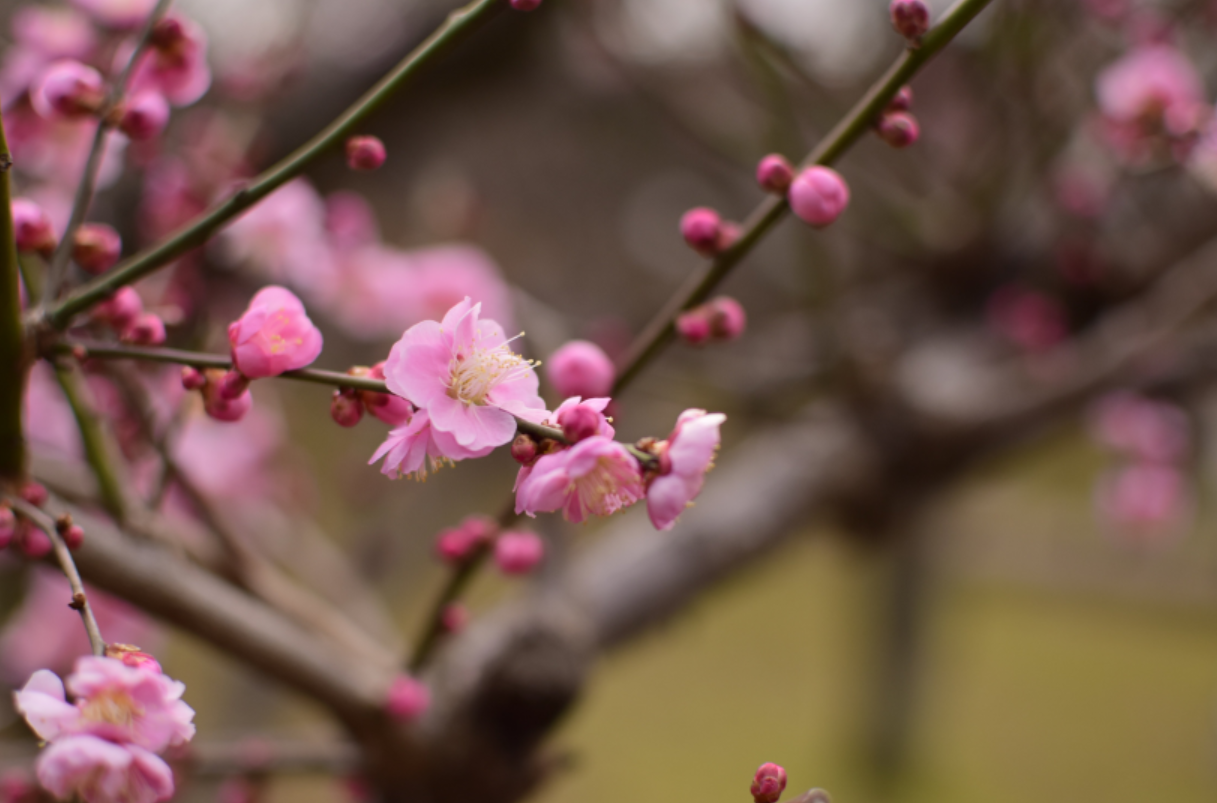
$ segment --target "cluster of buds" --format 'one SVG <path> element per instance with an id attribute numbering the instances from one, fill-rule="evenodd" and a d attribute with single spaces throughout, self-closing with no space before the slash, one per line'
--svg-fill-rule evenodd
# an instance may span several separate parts
<path id="1" fill-rule="evenodd" d="M 910 111 L 913 97 L 911 88 L 904 85 L 892 99 L 876 123 L 875 129 L 881 139 L 894 148 L 903 148 L 911 145 L 918 141 L 920 134 L 919 124 Z"/>
<path id="2" fill-rule="evenodd" d="M 530 531 L 505 531 L 500 533 L 498 523 L 486 516 L 474 515 L 466 518 L 457 526 L 445 529 L 437 535 L 435 549 L 440 560 L 453 567 L 461 567 L 476 559 L 488 550 L 493 550 L 493 557 L 498 570 L 507 575 L 520 575 L 529 573 L 544 557 L 544 543 L 540 537 Z M 463 626 L 469 614 L 461 609 L 456 611 L 444 611 L 444 629 L 455 630 Z"/>
<path id="3" fill-rule="evenodd" d="M 930 25 L 930 12 L 924 0 L 892 0 L 889 7 L 890 18 L 894 29 L 907 40 L 911 47 L 918 46 L 922 37 L 928 32 Z"/>
<path id="4" fill-rule="evenodd" d="M 203 399 L 205 412 L 214 419 L 226 422 L 235 422 L 241 420 L 252 407 L 252 396 L 248 388 L 248 382 L 236 372 L 213 368 L 201 370 L 185 365 L 181 371 L 182 386 L 189 391 L 199 391 Z"/>
<path id="5" fill-rule="evenodd" d="M 155 346 L 164 343 L 166 338 L 165 325 L 162 319 L 156 314 L 145 311 L 141 297 L 132 287 L 128 286 L 120 289 L 96 306 L 92 312 L 92 320 L 115 331 L 124 342 L 144 346 Z"/>
<path id="6" fill-rule="evenodd" d="M 713 257 L 731 247 L 739 238 L 741 230 L 738 224 L 730 221 L 724 221 L 716 210 L 705 207 L 699 207 L 690 210 L 683 215 L 680 225 L 682 235 L 688 245 L 699 254 L 706 257 Z"/>
<path id="7" fill-rule="evenodd" d="M 36 560 L 43 558 L 51 552 L 52 544 L 48 535 L 41 529 L 25 518 L 17 514 L 7 502 L 0 502 L 0 550 L 12 545 L 29 559 Z M 38 482 L 27 482 L 19 489 L 18 496 L 27 503 L 36 507 L 41 507 L 46 503 L 48 496 L 47 489 Z M 68 545 L 77 548 L 83 541 L 83 531 L 71 523 L 70 517 L 67 518 L 65 529 L 75 527 Z M 65 528 L 58 531 L 63 535 Z"/>
<path id="8" fill-rule="evenodd" d="M 847 207 L 850 199 L 850 192 L 847 184 L 840 174 L 828 167 L 815 165 L 797 172 L 789 160 L 779 154 L 770 154 L 760 159 L 756 172 L 756 182 L 766 192 L 786 197 L 796 216 L 815 228 L 823 228 L 835 221 Z"/>
<path id="9" fill-rule="evenodd" d="M 393 394 L 350 388 L 340 388 L 333 393 L 331 404 L 331 416 L 335 422 L 344 427 L 353 427 L 361 421 L 365 411 L 394 428 L 409 422 L 414 412 L 414 406 L 406 400 Z M 384 380 L 384 360 L 371 367 L 356 366 L 349 369 L 348 374 L 355 377 Z"/>
<path id="10" fill-rule="evenodd" d="M 700 346 L 712 342 L 725 342 L 737 339 L 744 332 L 746 325 L 746 315 L 744 309 L 734 298 L 721 296 L 681 314 L 676 320 L 675 325 L 677 333 L 683 341 L 691 345 Z"/>

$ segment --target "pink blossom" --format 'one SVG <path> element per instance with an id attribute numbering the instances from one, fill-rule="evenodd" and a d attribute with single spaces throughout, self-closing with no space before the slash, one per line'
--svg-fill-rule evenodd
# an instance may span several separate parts
<path id="1" fill-rule="evenodd" d="M 113 227 L 99 223 L 83 223 L 74 232 L 72 257 L 82 269 L 91 274 L 101 274 L 117 263 L 121 253 L 122 242 L 120 235 Z"/>
<path id="2" fill-rule="evenodd" d="M 0 88 L 4 102 L 9 104 L 24 94 L 49 63 L 59 59 L 87 60 L 96 45 L 96 35 L 88 20 L 72 9 L 27 5 L 14 10 L 12 18 L 13 44 L 5 51 L 0 69 Z"/>
<path id="3" fill-rule="evenodd" d="M 1185 133 L 1193 129 L 1197 110 L 1205 104 L 1204 87 L 1196 69 L 1186 56 L 1171 46 L 1158 44 L 1134 49 L 1104 70 L 1095 81 L 1100 109 L 1106 117 L 1118 122 L 1162 126 L 1173 133 Z"/>
<path id="4" fill-rule="evenodd" d="M 131 78 L 131 91 L 152 90 L 161 93 L 170 104 L 180 107 L 192 105 L 206 93 L 211 83 L 211 73 L 206 61 L 207 39 L 203 30 L 194 22 L 179 15 L 170 15 L 161 20 L 154 30 L 150 41 L 152 45 L 146 52 Z M 123 65 L 130 56 L 132 44 L 118 52 L 118 59 Z"/>
<path id="5" fill-rule="evenodd" d="M 850 193 L 848 185 L 840 174 L 830 168 L 817 165 L 803 170 L 792 183 L 788 195 L 790 205 L 795 214 L 814 228 L 822 228 L 834 222 L 843 212 L 850 202 Z"/>
<path id="6" fill-rule="evenodd" d="M 1184 458 L 1188 452 L 1190 435 L 1188 421 L 1183 411 L 1173 404 L 1153 400 L 1128 392 L 1110 394 L 1101 400 L 1092 412 L 1090 421 L 1092 434 L 1103 445 L 1142 460 L 1156 462 L 1172 462 Z"/>
<path id="7" fill-rule="evenodd" d="M 1057 300 L 1041 293 L 1007 286 L 995 292 L 988 305 L 987 314 L 991 325 L 1008 340 L 1029 352 L 1043 352 L 1057 345 L 1067 334 L 1067 324 L 1064 311 Z"/>
<path id="8" fill-rule="evenodd" d="M 207 380 L 202 390 L 202 394 L 204 401 L 204 410 L 212 419 L 225 422 L 233 422 L 240 421 L 252 408 L 252 395 L 248 388 L 239 394 L 231 398 L 222 392 L 224 373 L 208 370 L 205 374 Z"/>
<path id="9" fill-rule="evenodd" d="M 393 681 L 388 692 L 385 704 L 385 708 L 391 717 L 400 721 L 407 722 L 414 721 L 424 713 L 430 704 L 430 692 L 423 683 L 407 675 L 398 675 Z"/>
<path id="10" fill-rule="evenodd" d="M 105 86 L 103 78 L 96 70 L 77 61 L 65 59 L 51 63 L 39 77 L 30 92 L 30 100 L 38 114 L 48 119 L 72 118 L 94 114 L 100 109 L 105 99 Z"/>
<path id="11" fill-rule="evenodd" d="M 574 340 L 565 344 L 552 354 L 545 364 L 546 377 L 561 397 L 604 397 L 610 395 L 615 379 L 615 367 L 605 352 L 596 344 L 583 340 Z"/>
<path id="12" fill-rule="evenodd" d="M 553 412 L 543 411 L 529 419 L 535 423 L 562 428 L 564 436 L 573 444 L 594 436 L 611 439 L 615 437 L 615 430 L 604 413 L 611 403 L 609 398 L 596 398 L 584 400 L 578 395 L 567 399 Z M 536 445 L 529 436 L 524 435 L 532 445 L 530 450 L 522 443 L 517 450 L 518 437 L 513 444 L 513 455 L 521 464 L 515 484 L 516 490 L 527 480 L 536 464 Z M 566 432 L 567 426 L 576 424 L 575 417 L 579 431 Z M 531 456 L 525 455 L 528 450 L 532 452 Z"/>
<path id="13" fill-rule="evenodd" d="M 592 515 L 607 516 L 635 503 L 644 495 L 642 477 L 636 460 L 622 445 L 606 437 L 596 436 L 587 439 L 569 449 L 541 457 L 523 477 L 517 480 L 515 512 L 534 516 L 536 512 L 547 512 L 562 509 L 567 520 L 578 523 Z"/>
<path id="14" fill-rule="evenodd" d="M 543 541 L 537 534 L 526 531 L 503 532 L 496 541 L 494 555 L 496 565 L 501 572 L 510 575 L 520 575 L 529 573 L 543 560 L 545 550 Z"/>
<path id="15" fill-rule="evenodd" d="M 246 499 L 264 496 L 270 492 L 274 481 L 268 472 L 268 464 L 284 441 L 283 426 L 279 419 L 260 407 L 251 411 L 237 424 L 219 423 L 206 416 L 192 416 L 184 422 L 172 448 L 175 460 L 192 482 L 210 497 L 218 499 Z"/>
<path id="16" fill-rule="evenodd" d="M 75 188 L 90 152 L 97 121 L 91 118 L 75 119 L 48 119 L 35 112 L 29 104 L 22 103 L 4 111 L 4 123 L 15 163 L 20 165 L 24 174 L 49 183 L 65 196 L 63 219 L 65 223 L 71 204 L 70 188 Z M 98 177 L 98 189 L 110 186 L 121 174 L 127 139 L 119 134 L 107 137 Z M 55 221 L 57 216 L 48 203 L 49 192 L 37 193 L 39 201 Z M 32 188 L 30 195 L 36 195 Z"/>
<path id="17" fill-rule="evenodd" d="M 405 399 L 393 394 L 363 391 L 359 394 L 365 408 L 374 416 L 390 426 L 397 427 L 408 423 L 414 411 L 413 405 Z M 371 367 L 368 371 L 368 376 L 377 379 L 385 379 L 384 370 L 385 362 L 383 361 Z"/>
<path id="18" fill-rule="evenodd" d="M 36 773 L 42 785 L 56 797 L 66 800 L 78 794 L 86 803 L 156 803 L 171 798 L 174 793 L 173 773 L 167 764 L 155 754 L 134 745 L 120 745 L 90 735 L 80 735 L 53 741 L 40 755 L 36 764 Z"/>
<path id="19" fill-rule="evenodd" d="M 57 237 L 49 217 L 38 204 L 28 198 L 18 197 L 11 201 L 11 212 L 17 249 L 22 252 L 35 251 L 47 256 L 53 252 L 57 244 Z"/>
<path id="20" fill-rule="evenodd" d="M 513 413 L 544 409 L 544 403 L 537 394 L 538 380 L 531 364 L 512 351 L 501 327 L 491 319 L 479 320 L 481 306 L 467 298 L 447 313 L 441 323 L 426 321 L 409 328 L 392 349 L 384 369 L 388 388 L 428 413 L 431 429 L 450 435 L 464 450 L 481 451 L 508 443 L 514 438 L 516 426 Z"/>
<path id="21" fill-rule="evenodd" d="M 287 289 L 271 285 L 258 292 L 241 318 L 229 326 L 228 333 L 234 367 L 248 378 L 265 378 L 302 368 L 312 363 L 321 352 L 323 340 L 321 334 L 309 319 L 301 301 Z"/>
<path id="22" fill-rule="evenodd" d="M 337 191 L 325 197 L 325 229 L 335 250 L 346 252 L 375 243 L 380 238 L 374 210 L 364 197 L 352 191 Z"/>
<path id="23" fill-rule="evenodd" d="M 1127 466 L 1108 476 L 1098 485 L 1096 499 L 1100 513 L 1110 522 L 1121 528 L 1146 533 L 1162 533 L 1178 528 L 1186 518 L 1191 506 L 1190 495 L 1184 474 L 1173 466 L 1148 463 Z"/>
<path id="24" fill-rule="evenodd" d="M 482 457 L 494 450 L 494 445 L 471 449 L 459 445 L 452 434 L 433 428 L 427 411 L 420 409 L 414 413 L 407 424 L 391 431 L 369 461 L 372 465 L 384 456 L 385 460 L 380 472 L 392 479 L 407 477 L 421 481 L 444 466 L 466 459 Z"/>
<path id="25" fill-rule="evenodd" d="M 120 130 L 132 139 L 140 141 L 152 139 L 162 133 L 168 124 L 170 113 L 168 102 L 159 91 L 145 89 L 135 93 L 123 103 L 118 125 Z"/>
<path id="26" fill-rule="evenodd" d="M 410 282 L 410 313 L 415 319 L 409 323 L 440 319 L 446 312 L 466 298 L 477 299 L 485 316 L 497 322 L 507 331 L 514 331 L 514 321 L 510 289 L 504 281 L 497 265 L 486 252 L 473 246 L 460 244 L 450 244 L 405 252 L 411 269 Z"/>
<path id="27" fill-rule="evenodd" d="M 156 0 L 71 0 L 75 6 L 90 14 L 102 24 L 112 28 L 121 29 L 135 28 L 145 21 L 155 6 Z"/>
<path id="28" fill-rule="evenodd" d="M 720 441 L 720 427 L 727 417 L 720 413 L 707 414 L 705 410 L 689 409 L 679 416 L 675 427 L 666 444 L 666 450 L 660 446 L 660 472 L 649 482 L 646 490 L 648 513 L 653 524 L 658 530 L 670 530 L 686 507 L 698 496 L 703 486 L 705 475 L 712 466 Z"/>
<path id="29" fill-rule="evenodd" d="M 473 556 L 475 552 L 488 544 L 498 531 L 497 523 L 489 517 L 478 515 L 472 515 L 465 518 L 458 526 L 445 529 L 437 535 L 435 547 L 437 554 L 443 562 L 455 566 L 463 563 Z"/>

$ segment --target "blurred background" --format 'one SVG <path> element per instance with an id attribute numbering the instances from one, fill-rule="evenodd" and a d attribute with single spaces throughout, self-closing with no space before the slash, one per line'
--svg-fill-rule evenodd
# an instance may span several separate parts
<path id="1" fill-rule="evenodd" d="M 1217 400 L 1203 378 L 1156 391 L 1095 398 L 1048 418 L 1034 436 L 989 452 L 950 479 L 894 476 L 920 494 L 913 512 L 803 524 L 779 550 L 656 630 L 607 656 L 549 748 L 564 759 L 539 801 L 744 801 L 752 771 L 767 760 L 787 767 L 792 793 L 820 785 L 842 803 L 1062 800 L 1209 802 L 1217 797 L 1217 545 L 1212 536 Z M 739 221 L 764 197 L 752 179 L 757 159 L 775 151 L 800 160 L 902 50 L 882 0 L 549 0 L 534 14 L 505 13 L 396 97 L 367 126 L 389 149 L 383 169 L 356 175 L 334 154 L 263 219 L 246 218 L 216 242 L 140 288 L 179 345 L 225 351 L 224 328 L 262 283 L 285 280 L 304 296 L 327 341 L 319 367 L 339 370 L 384 359 L 398 332 L 477 288 L 540 360 L 570 338 L 592 339 L 615 357 L 701 261 L 681 240 L 677 221 L 688 208 L 707 205 Z M 921 141 L 899 151 L 868 135 L 836 165 L 854 192 L 850 210 L 827 232 L 785 221 L 721 288 L 744 303 L 750 324 L 742 340 L 698 350 L 674 344 L 618 402 L 617 428 L 624 440 L 667 433 L 680 410 L 695 406 L 728 413 L 721 464 L 754 432 L 828 399 L 856 408 L 863 427 L 883 431 L 882 407 L 906 385 L 937 384 L 939 358 L 962 354 L 974 365 L 1018 365 L 1032 384 L 1057 382 L 1071 341 L 1189 260 L 1213 261 L 1217 151 L 1205 129 L 1217 67 L 1217 6 L 1206 0 L 998 0 L 912 84 Z M 372 419 L 349 431 L 328 421 L 326 388 L 258 382 L 255 415 L 228 430 L 183 406 L 175 442 L 197 485 L 218 500 L 256 548 L 305 577 L 337 544 L 389 616 L 361 622 L 388 641 L 413 639 L 445 572 L 432 558 L 433 534 L 470 513 L 495 514 L 508 494 L 516 465 L 503 453 L 443 470 L 424 483 L 390 481 L 365 464 L 388 429 Z M 163 141 L 130 144 L 93 214 L 122 230 L 129 253 L 169 231 L 238 178 L 270 165 L 332 119 L 455 7 L 444 0 L 182 0 L 174 6 L 205 29 L 213 81 L 200 102 L 177 112 Z M 202 742 L 340 736 L 323 711 L 204 644 L 116 605 L 115 620 L 186 684 Z M 0 669 L 14 687 L 79 626 L 36 594 L 49 580 L 13 555 L 0 556 Z M 1126 120 L 1095 91 L 1107 69 L 1154 47 L 1181 55 L 1200 82 L 1194 124 L 1161 124 L 1181 77 Z M 58 391 L 35 377 L 30 439 L 64 456 L 80 450 Z M 271 779 L 269 802 L 347 800 L 353 793 L 340 778 L 304 774 Z M 548 516 L 535 523 L 552 548 L 540 581 L 597 538 L 597 526 L 573 527 Z M 0 767 L 28 764 L 33 739 L 0 701 Z M 53 209 L 64 187 L 32 154 L 18 188 Z M 468 602 L 474 619 L 520 591 L 519 582 L 485 575 Z M 27 45 L 14 21 L 23 5 L 3 0 L 7 81 L 17 81 L 12 54 Z M 342 221 L 377 250 L 374 268 L 345 261 Z M 224 792 L 212 777 L 184 785 L 178 799 L 213 799 Z M 1166 347 L 1141 366 L 1150 372 L 1178 356 Z M 393 275 L 413 288 L 407 300 L 384 290 Z M 144 373 L 149 387 L 174 386 L 174 374 Z M 23 112 L 7 90 L 6 127 Z M 1134 77 L 1170 70 L 1134 62 Z M 318 291 L 314 275 L 344 277 Z"/>

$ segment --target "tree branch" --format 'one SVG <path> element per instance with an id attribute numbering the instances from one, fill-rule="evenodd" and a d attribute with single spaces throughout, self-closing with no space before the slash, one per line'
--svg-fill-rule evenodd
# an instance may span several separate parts
<path id="1" fill-rule="evenodd" d="M 15 487 L 25 476 L 26 460 L 23 421 L 24 394 L 29 362 L 21 316 L 20 269 L 12 218 L 11 169 L 13 162 L 7 143 L 2 120 L 0 120 L 0 375 L 6 378 L 0 385 L 0 481 Z"/>

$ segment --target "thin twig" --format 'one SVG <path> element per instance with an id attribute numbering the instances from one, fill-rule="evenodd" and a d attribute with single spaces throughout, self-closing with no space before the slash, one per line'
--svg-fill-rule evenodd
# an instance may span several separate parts
<path id="1" fill-rule="evenodd" d="M 77 188 L 68 224 L 49 264 L 45 289 L 40 304 L 52 303 L 57 296 L 65 279 L 75 233 L 86 217 L 94 195 L 108 135 L 116 123 L 109 114 L 122 100 L 133 72 L 147 49 L 156 25 L 168 10 L 172 0 L 159 0 L 142 29 L 136 46 L 128 62 L 112 84 L 108 98 L 100 113 L 98 123 L 80 182 Z"/>
<path id="2" fill-rule="evenodd" d="M 8 496 L 7 500 L 14 510 L 45 532 L 52 544 L 57 561 L 68 581 L 73 594 L 72 599 L 68 605 L 80 613 L 94 656 L 105 656 L 106 643 L 102 635 L 90 604 L 79 572 L 69 549 L 63 540 L 53 519 L 41 509 L 16 496 Z"/>
<path id="3" fill-rule="evenodd" d="M 357 130 L 360 125 L 423 68 L 485 24 L 507 5 L 501 0 L 476 0 L 460 9 L 451 12 L 445 22 L 344 113 L 305 144 L 231 196 L 186 225 L 158 245 L 130 258 L 108 273 L 77 289 L 48 312 L 47 319 L 57 330 L 66 328 L 74 315 L 91 307 L 122 287 L 130 284 L 205 242 L 221 228 L 244 211 L 295 177 Z"/>

